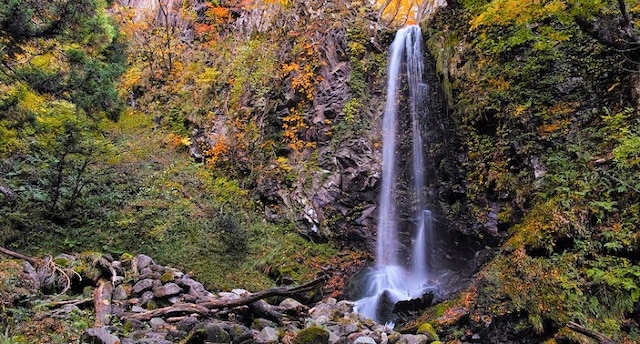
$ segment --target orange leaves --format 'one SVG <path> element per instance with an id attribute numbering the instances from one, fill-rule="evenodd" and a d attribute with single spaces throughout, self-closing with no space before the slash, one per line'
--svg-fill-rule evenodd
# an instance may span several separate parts
<path id="1" fill-rule="evenodd" d="M 308 269 L 313 275 L 308 276 L 307 279 L 315 278 L 318 271 L 324 271 L 328 273 L 329 279 L 324 285 L 323 290 L 328 293 L 330 297 L 338 297 L 343 294 L 347 280 L 355 273 L 364 267 L 368 261 L 368 253 L 349 251 L 345 251 L 328 259 L 323 257 L 313 256 L 309 256 L 306 251 L 298 253 L 295 259 L 303 262 Z"/>
<path id="2" fill-rule="evenodd" d="M 291 80 L 292 86 L 296 92 L 304 96 L 305 100 L 313 100 L 315 91 L 315 86 L 322 81 L 322 77 L 316 74 L 316 69 L 319 64 L 317 61 L 317 49 L 312 43 L 306 42 L 300 42 L 294 47 L 294 51 L 297 51 L 296 60 L 290 63 L 285 63 L 282 67 L 282 72 L 284 76 L 290 76 Z"/>
<path id="3" fill-rule="evenodd" d="M 564 134 L 568 133 L 569 128 L 571 121 L 567 119 L 562 119 L 560 120 L 556 120 L 550 123 L 542 124 L 538 130 L 541 137 L 546 137 L 551 134 L 557 133 L 560 134 Z"/>
<path id="4" fill-rule="evenodd" d="M 380 17 L 385 21 L 395 26 L 412 25 L 417 24 L 422 18 L 425 12 L 430 6 L 432 7 L 438 2 L 434 0 L 376 0 L 374 5 L 380 12 Z"/>
<path id="5" fill-rule="evenodd" d="M 283 6 L 288 6 L 292 4 L 292 0 L 263 0 L 263 2 L 273 4 L 279 4 Z"/>
<path id="6" fill-rule="evenodd" d="M 478 294 L 478 289 L 477 285 L 472 285 L 466 290 L 462 292 L 458 298 L 444 303 L 444 309 L 441 316 L 436 319 L 438 325 L 444 326 L 448 326 L 459 322 L 462 317 L 470 316 L 477 304 Z M 474 314 L 474 318 L 480 319 L 483 317 L 478 314 Z"/>
<path id="7" fill-rule="evenodd" d="M 304 96 L 308 100 L 314 100 L 315 85 L 321 81 L 321 77 L 316 75 L 314 71 L 314 67 L 312 65 L 308 64 L 303 67 L 294 62 L 294 63 L 283 65 L 282 71 L 286 74 L 292 75 L 292 86 L 296 91 Z"/>
<path id="8" fill-rule="evenodd" d="M 192 142 L 189 138 L 178 135 L 173 133 L 169 133 L 167 137 L 167 142 L 172 148 L 177 149 L 181 149 L 187 147 L 189 147 L 192 143 Z"/>
<path id="9" fill-rule="evenodd" d="M 206 8 L 202 17 L 194 25 L 194 32 L 195 38 L 203 42 L 210 43 L 218 39 L 218 35 L 217 34 L 220 29 L 231 21 L 230 13 L 228 8 L 214 5 L 210 2 L 205 3 Z"/>
<path id="10" fill-rule="evenodd" d="M 315 143 L 306 141 L 303 137 L 308 127 L 304 117 L 305 108 L 315 97 L 315 86 L 322 81 L 322 77 L 316 74 L 316 70 L 318 66 L 317 49 L 315 45 L 307 41 L 303 41 L 296 44 L 294 48 L 295 56 L 295 61 L 283 65 L 281 69 L 282 74 L 286 77 L 290 77 L 292 87 L 296 94 L 301 96 L 300 102 L 296 108 L 290 109 L 290 113 L 283 118 L 283 137 L 290 149 L 298 152 L 306 148 L 311 148 L 315 147 Z"/>
<path id="11" fill-rule="evenodd" d="M 306 141 L 301 137 L 303 133 L 308 127 L 304 119 L 302 111 L 297 108 L 295 109 L 290 109 L 290 114 L 283 118 L 283 137 L 292 151 L 300 151 L 306 148 L 311 148 L 315 147 L 315 143 Z"/>
<path id="12" fill-rule="evenodd" d="M 205 156 L 207 157 L 207 161 L 210 166 L 216 166 L 230 158 L 231 146 L 230 142 L 225 136 L 219 135 L 215 135 L 213 146 L 209 150 L 205 151 Z"/>
<path id="13" fill-rule="evenodd" d="M 209 21 L 218 22 L 227 22 L 230 18 L 229 10 L 225 7 L 215 6 L 211 3 L 207 3 L 207 9 L 205 12 L 205 16 Z"/>

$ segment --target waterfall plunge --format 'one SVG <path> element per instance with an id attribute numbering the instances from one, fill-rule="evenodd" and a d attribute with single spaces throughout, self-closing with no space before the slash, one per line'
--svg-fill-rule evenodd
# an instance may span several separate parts
<path id="1" fill-rule="evenodd" d="M 428 87 L 422 80 L 424 63 L 421 32 L 419 26 L 408 26 L 398 31 L 390 49 L 386 106 L 383 119 L 383 155 L 376 260 L 376 266 L 367 273 L 366 280 L 367 286 L 363 298 L 355 302 L 358 312 L 378 322 L 393 321 L 392 307 L 398 301 L 419 297 L 435 286 L 428 281 L 431 272 L 428 260 L 431 249 L 433 222 L 431 212 L 426 209 L 425 190 L 424 156 L 423 145 L 420 129 L 420 119 L 425 110 L 425 104 Z M 411 122 L 411 182 L 408 190 L 413 216 L 412 227 L 409 232 L 413 233 L 410 254 L 406 253 L 400 237 L 398 199 L 399 172 L 398 167 L 398 127 L 399 115 L 405 115 L 402 119 L 408 118 Z M 402 96 L 403 75 L 405 75 L 408 95 Z M 401 108 L 409 114 L 402 113 Z"/>

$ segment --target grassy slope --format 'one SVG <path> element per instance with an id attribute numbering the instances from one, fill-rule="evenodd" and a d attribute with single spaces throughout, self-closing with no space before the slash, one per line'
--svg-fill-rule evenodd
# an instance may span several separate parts
<path id="1" fill-rule="evenodd" d="M 101 216 L 92 219 L 56 227 L 42 218 L 37 222 L 58 229 L 31 233 L 13 241 L 12 245 L 25 253 L 36 256 L 92 250 L 114 255 L 147 253 L 160 264 L 173 266 L 191 274 L 213 291 L 240 288 L 256 291 L 270 287 L 286 278 L 298 282 L 310 281 L 330 265 L 330 272 L 339 272 L 361 256 L 342 254 L 327 244 L 314 244 L 302 238 L 290 224 L 270 224 L 264 222 L 248 191 L 229 180 L 212 176 L 210 169 L 193 161 L 185 151 L 185 147 L 166 131 L 155 128 L 151 116 L 127 110 L 118 122 L 103 122 L 102 130 L 113 145 L 100 163 L 102 192 L 87 197 L 89 201 L 101 203 Z M 0 343 L 32 343 L 44 340 L 49 343 L 65 343 L 76 342 L 85 329 L 92 326 L 93 314 L 91 309 L 74 312 L 67 318 L 53 318 L 46 316 L 49 309 L 42 297 L 20 282 L 21 262 L 0 259 L 0 299 L 3 305 L 0 309 Z M 330 282 L 329 287 L 340 287 L 342 277 L 337 274 Z"/>
<path id="2" fill-rule="evenodd" d="M 39 252 L 75 251 L 88 249 L 117 254 L 128 252 L 149 254 L 162 264 L 169 264 L 192 272 L 206 285 L 216 290 L 242 287 L 254 290 L 270 286 L 274 281 L 264 272 L 284 271 L 297 281 L 312 278 L 316 272 L 290 258 L 297 255 L 310 259 L 331 259 L 337 252 L 327 245 L 313 245 L 305 241 L 286 224 L 268 224 L 264 222 L 248 191 L 240 188 L 236 182 L 213 176 L 210 169 L 193 161 L 186 152 L 186 147 L 170 133 L 154 127 L 152 119 L 144 114 L 127 111 L 117 123 L 109 122 L 104 127 L 114 143 L 113 155 L 102 162 L 104 171 L 109 171 L 112 182 L 110 187 L 111 197 L 120 197 L 119 206 L 105 211 L 105 216 L 83 226 L 64 233 L 56 238 L 46 237 Z"/>

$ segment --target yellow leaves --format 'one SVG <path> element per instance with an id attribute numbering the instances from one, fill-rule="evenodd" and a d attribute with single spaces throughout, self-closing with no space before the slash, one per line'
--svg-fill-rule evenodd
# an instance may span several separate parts
<path id="1" fill-rule="evenodd" d="M 510 86 L 510 82 L 501 77 L 502 78 L 498 78 L 488 79 L 487 82 L 489 84 L 496 89 L 500 91 L 508 90 Z"/>
<path id="2" fill-rule="evenodd" d="M 290 6 L 292 4 L 292 0 L 263 0 L 263 2 L 270 4 L 278 4 L 283 6 L 286 7 Z"/>
<path id="3" fill-rule="evenodd" d="M 315 142 L 309 142 L 301 138 L 301 136 L 308 127 L 303 117 L 300 109 L 290 109 L 290 114 L 283 118 L 283 130 L 284 128 L 283 136 L 284 140 L 293 151 L 300 151 L 306 148 L 311 148 L 315 147 Z"/>
<path id="4" fill-rule="evenodd" d="M 169 133 L 167 137 L 167 140 L 172 147 L 176 149 L 181 148 L 187 147 L 191 146 L 192 142 L 190 138 L 181 136 L 173 133 Z"/>
<path id="5" fill-rule="evenodd" d="M 365 46 L 361 43 L 357 41 L 353 41 L 348 43 L 348 51 L 350 56 L 355 57 L 361 57 L 365 55 L 367 51 Z"/>
<path id="6" fill-rule="evenodd" d="M 291 167 L 287 158 L 282 156 L 281 156 L 277 158 L 276 161 L 278 168 L 286 173 L 287 173 L 292 171 L 292 167 Z"/>
<path id="7" fill-rule="evenodd" d="M 194 79 L 198 83 L 210 83 L 215 82 L 220 75 L 221 73 L 217 68 L 213 67 L 205 67 L 203 72 Z"/>
<path id="8" fill-rule="evenodd" d="M 30 62 L 32 66 L 43 71 L 50 72 L 55 71 L 59 69 L 58 63 L 54 54 L 50 53 L 45 54 L 36 56 L 31 59 Z"/>
<path id="9" fill-rule="evenodd" d="M 12 154 L 16 154 L 24 144 L 22 143 L 18 134 L 18 131 L 11 127 L 11 123 L 4 119 L 0 121 L 0 136 L 3 140 L 0 140 L 0 158 L 4 158 Z"/>
<path id="10" fill-rule="evenodd" d="M 21 107 L 36 114 L 43 111 L 45 99 L 41 96 L 37 94 L 32 90 L 24 88 L 22 91 L 23 92 L 21 96 L 20 103 Z"/>
<path id="11" fill-rule="evenodd" d="M 549 1 L 541 0 L 494 0 L 486 6 L 483 12 L 470 21 L 470 30 L 475 30 L 480 27 L 485 26 L 494 26 L 523 25 L 548 18 L 562 13 L 567 8 L 563 2 L 556 0 Z"/>
<path id="12" fill-rule="evenodd" d="M 121 87 L 129 91 L 132 91 L 134 87 L 139 85 L 142 79 L 144 74 L 142 70 L 137 65 L 133 65 L 125 71 L 121 78 Z"/>
<path id="13" fill-rule="evenodd" d="M 522 114 L 523 114 L 527 111 L 528 111 L 531 106 L 531 103 L 526 103 L 528 104 L 521 104 L 517 106 L 513 113 L 513 117 L 518 118 L 520 118 Z"/>
<path id="14" fill-rule="evenodd" d="M 438 1 L 434 0 L 376 0 L 374 6 L 380 13 L 381 19 L 391 25 L 398 26 L 411 25 L 415 25 L 421 20 L 424 13 L 429 7 L 433 8 L 437 5 Z"/>
<path id="15" fill-rule="evenodd" d="M 191 139 L 184 137 L 180 140 L 180 143 L 184 146 L 191 146 L 192 142 Z"/>

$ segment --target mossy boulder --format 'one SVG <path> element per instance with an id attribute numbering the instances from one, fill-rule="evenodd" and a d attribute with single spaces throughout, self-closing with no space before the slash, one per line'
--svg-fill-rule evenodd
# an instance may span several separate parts
<path id="1" fill-rule="evenodd" d="M 417 334 L 422 334 L 428 337 L 430 343 L 432 343 L 440 340 L 435 330 L 431 324 L 429 323 L 424 323 L 419 326 L 419 327 L 416 333 Z"/>
<path id="2" fill-rule="evenodd" d="M 327 344 L 329 340 L 329 332 L 325 329 L 321 327 L 317 326 L 311 326 L 300 331 L 294 340 L 292 344 Z"/>
<path id="3" fill-rule="evenodd" d="M 173 282 L 175 279 L 173 272 L 169 271 L 165 271 L 160 277 L 160 281 L 164 284 L 171 282 Z"/>

